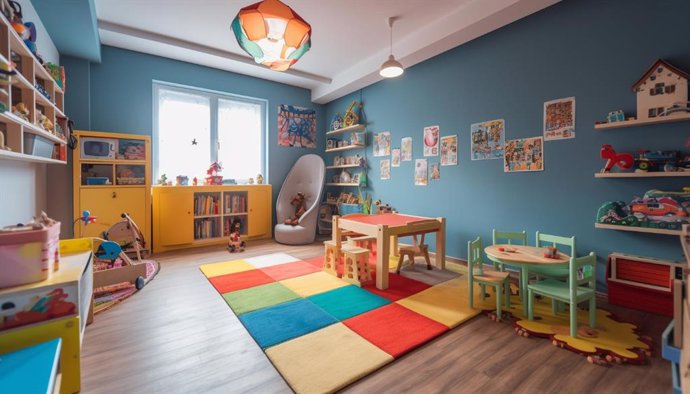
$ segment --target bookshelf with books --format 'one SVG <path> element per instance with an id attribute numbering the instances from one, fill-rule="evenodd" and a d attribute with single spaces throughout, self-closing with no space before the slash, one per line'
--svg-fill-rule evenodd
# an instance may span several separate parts
<path id="1" fill-rule="evenodd" d="M 153 205 L 153 248 L 156 253 L 186 248 L 227 243 L 227 237 L 238 223 L 244 240 L 266 239 L 272 237 L 272 185 L 224 185 L 222 186 L 156 186 L 152 187 Z"/>

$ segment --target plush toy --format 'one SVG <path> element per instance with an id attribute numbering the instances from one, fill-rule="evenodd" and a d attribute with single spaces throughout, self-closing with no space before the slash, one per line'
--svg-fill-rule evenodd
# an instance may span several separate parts
<path id="1" fill-rule="evenodd" d="M 30 112 L 26 106 L 23 102 L 19 102 L 19 103 L 12 107 L 12 113 L 17 116 L 27 121 L 29 120 Z"/>
<path id="2" fill-rule="evenodd" d="M 49 118 L 42 114 L 40 116 L 39 123 L 44 130 L 48 131 L 53 132 L 53 127 L 54 127 L 53 123 Z"/>
<path id="3" fill-rule="evenodd" d="M 227 249 L 230 253 L 238 252 L 242 252 L 245 250 L 246 242 L 241 240 L 241 221 L 237 220 L 233 222 L 232 228 L 233 230 L 230 235 L 228 244 Z"/>
<path id="4" fill-rule="evenodd" d="M 306 212 L 306 198 L 304 194 L 300 192 L 292 198 L 291 203 L 295 208 L 295 213 L 292 217 L 285 220 L 283 224 L 289 225 L 296 226 L 299 222 L 300 217 Z"/>

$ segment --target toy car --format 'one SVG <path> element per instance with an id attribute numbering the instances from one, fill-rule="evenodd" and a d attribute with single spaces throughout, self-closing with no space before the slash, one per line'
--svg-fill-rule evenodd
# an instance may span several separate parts
<path id="1" fill-rule="evenodd" d="M 678 151 L 641 151 L 634 160 L 634 168 L 636 172 L 651 172 L 672 171 L 676 171 L 678 167 L 680 154 Z"/>
<path id="2" fill-rule="evenodd" d="M 669 197 L 662 197 L 660 198 L 646 198 L 633 200 L 630 205 L 630 211 L 634 214 L 638 214 L 646 216 L 688 216 L 688 214 L 684 208 L 675 200 Z"/>
<path id="3" fill-rule="evenodd" d="M 690 112 L 690 102 L 675 102 L 672 106 L 668 108 L 659 114 L 658 116 L 667 116 L 673 113 L 678 112 Z"/>

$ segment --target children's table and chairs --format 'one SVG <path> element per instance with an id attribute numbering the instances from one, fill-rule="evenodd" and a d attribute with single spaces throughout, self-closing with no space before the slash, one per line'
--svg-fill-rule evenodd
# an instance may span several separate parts
<path id="1" fill-rule="evenodd" d="M 511 244 L 498 244 L 485 247 L 484 251 L 491 260 L 500 264 L 516 266 L 520 266 L 520 278 L 519 285 L 523 306 L 523 314 L 527 315 L 528 298 L 527 295 L 527 286 L 530 268 L 538 267 L 543 268 L 547 267 L 552 268 L 558 267 L 567 269 L 570 259 L 569 255 L 559 252 L 556 258 L 544 257 L 545 248 L 532 246 Z"/>
<path id="2" fill-rule="evenodd" d="M 378 215 L 352 214 L 341 217 L 333 215 L 333 238 L 331 242 L 339 244 L 344 231 L 355 233 L 370 237 L 375 237 L 377 250 L 376 257 L 376 288 L 383 290 L 388 289 L 389 269 L 389 260 L 391 251 L 397 252 L 397 241 L 398 237 L 412 236 L 435 232 L 436 238 L 435 264 L 438 269 L 445 269 L 445 218 L 431 218 L 395 213 L 376 214 Z"/>

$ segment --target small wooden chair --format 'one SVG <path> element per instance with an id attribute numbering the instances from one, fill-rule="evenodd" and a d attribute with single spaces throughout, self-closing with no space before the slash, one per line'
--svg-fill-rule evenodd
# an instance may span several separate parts
<path id="1" fill-rule="evenodd" d="M 341 249 L 344 256 L 344 266 L 342 280 L 355 285 L 361 287 L 362 282 L 366 282 L 371 281 L 371 274 L 368 262 L 369 258 L 369 250 L 364 248 L 348 246 Z"/>
<path id="2" fill-rule="evenodd" d="M 425 238 L 425 234 L 421 234 L 421 238 L 418 243 L 417 235 L 412 235 L 413 241 L 413 245 L 409 246 L 399 246 L 398 253 L 399 257 L 396 272 L 399 274 L 402 267 L 405 256 L 408 256 L 410 266 L 413 266 L 415 262 L 415 257 L 418 255 L 423 255 L 427 264 L 427 269 L 432 270 L 428 249 L 428 245 L 424 243 Z"/>
<path id="3" fill-rule="evenodd" d="M 468 265 L 469 295 L 469 306 L 473 309 L 474 282 L 479 283 L 482 289 L 481 294 L 482 300 L 486 298 L 485 290 L 485 286 L 493 286 L 495 290 L 496 305 L 497 309 L 496 314 L 496 321 L 500 321 L 502 316 L 502 295 L 505 296 L 506 309 L 510 307 L 510 280 L 508 272 L 502 272 L 484 267 L 483 256 L 483 250 L 481 238 L 477 237 L 475 241 L 468 241 L 468 257 L 467 261 Z"/>
<path id="4" fill-rule="evenodd" d="M 324 258 L 323 271 L 332 275 L 338 277 L 337 268 L 339 261 L 341 250 L 341 248 L 338 242 L 332 240 L 324 241 Z"/>

